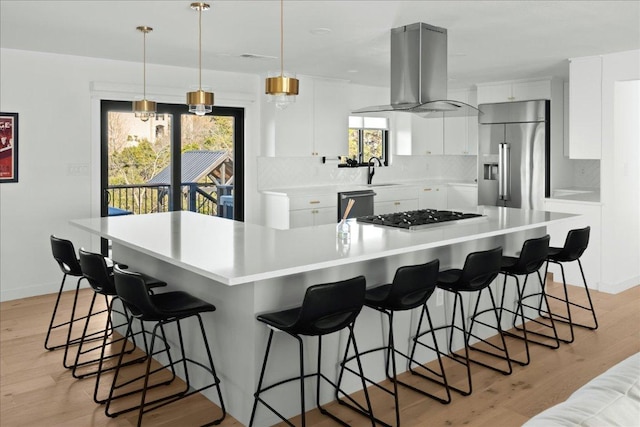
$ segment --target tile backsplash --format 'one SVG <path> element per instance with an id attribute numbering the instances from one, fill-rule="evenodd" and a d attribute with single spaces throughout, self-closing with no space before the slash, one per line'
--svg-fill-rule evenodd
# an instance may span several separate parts
<path id="1" fill-rule="evenodd" d="M 320 157 L 257 157 L 258 190 L 297 187 L 333 185 L 366 184 L 367 168 L 338 168 L 336 162 L 323 164 Z M 409 156 L 395 155 L 390 166 L 376 169 L 374 183 L 397 182 L 420 179 L 441 179 L 468 182 L 474 181 L 477 177 L 477 156 L 438 155 L 422 156 Z M 574 187 L 600 188 L 600 160 L 572 160 Z"/>
<path id="2" fill-rule="evenodd" d="M 600 160 L 572 160 L 573 166 L 573 184 L 575 187 L 596 188 L 600 188 Z"/>
<path id="3" fill-rule="evenodd" d="M 367 169 L 363 167 L 355 168 L 338 168 L 336 163 L 323 164 L 319 157 L 257 157 L 258 190 L 295 187 L 331 185 L 366 184 Z M 473 181 L 477 177 L 477 156 L 401 156 L 395 155 L 390 166 L 382 168 L 376 168 L 374 182 L 382 182 L 403 181 L 419 179 L 449 179 L 453 181 Z"/>

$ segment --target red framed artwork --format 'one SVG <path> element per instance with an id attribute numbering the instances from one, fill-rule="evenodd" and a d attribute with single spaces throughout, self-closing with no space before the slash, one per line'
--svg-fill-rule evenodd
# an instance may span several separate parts
<path id="1" fill-rule="evenodd" d="M 0 183 L 11 182 L 18 182 L 18 113 L 0 113 Z"/>

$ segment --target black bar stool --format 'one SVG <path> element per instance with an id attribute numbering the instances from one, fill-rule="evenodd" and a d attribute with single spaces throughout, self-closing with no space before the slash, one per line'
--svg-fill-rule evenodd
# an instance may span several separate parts
<path id="1" fill-rule="evenodd" d="M 133 318 L 154 323 L 148 354 L 153 354 L 156 337 L 160 339 L 168 347 L 163 329 L 167 324 L 175 323 L 178 334 L 181 359 L 173 361 L 169 354 L 169 365 L 151 371 L 152 356 L 147 358 L 145 374 L 119 383 L 119 378 L 124 364 L 122 363 L 125 352 L 124 345 L 120 353 L 108 399 L 106 403 L 105 414 L 112 417 L 134 410 L 139 410 L 137 425 L 141 426 L 144 413 L 148 412 L 213 387 L 216 387 L 221 409 L 221 416 L 206 425 L 219 425 L 226 416 L 226 411 L 220 386 L 220 380 L 217 375 L 201 316 L 202 313 L 215 311 L 216 307 L 211 304 L 182 291 L 175 291 L 158 294 L 150 294 L 149 285 L 142 274 L 128 271 L 121 264 L 116 264 L 114 271 L 116 292 L 132 315 L 129 319 L 125 338 L 130 339 L 133 335 L 132 325 Z M 149 385 L 150 376 L 168 367 L 172 368 L 178 364 L 182 364 L 185 376 L 185 388 L 176 393 L 160 397 L 148 402 L 146 400 L 147 390 L 161 384 Z M 193 316 L 197 317 L 202 338 L 207 355 L 207 365 L 186 356 L 180 321 Z M 191 385 L 188 365 L 198 366 L 213 376 L 213 382 L 204 386 L 195 388 Z M 140 404 L 117 412 L 110 412 L 111 403 L 117 398 L 134 394 L 140 393 Z M 142 389 L 127 392 L 117 397 L 114 392 L 121 387 L 130 385 L 143 379 Z M 162 337 L 158 337 L 158 330 L 161 330 Z"/>
<path id="2" fill-rule="evenodd" d="M 301 306 L 283 311 L 268 313 L 257 316 L 257 320 L 267 325 L 270 330 L 265 355 L 257 388 L 249 425 L 253 426 L 258 401 L 289 425 L 294 425 L 263 399 L 261 394 L 283 384 L 296 380 L 300 380 L 300 411 L 302 419 L 302 426 L 306 426 L 304 379 L 314 376 L 317 380 L 316 404 L 322 414 L 345 426 L 349 425 L 320 406 L 320 385 L 322 378 L 335 388 L 339 387 L 321 372 L 322 336 L 348 328 L 349 335 L 345 351 L 345 358 L 348 353 L 352 342 L 357 355 L 358 351 L 353 331 L 354 323 L 364 304 L 366 281 L 363 275 L 343 281 L 314 285 L 307 289 Z M 263 387 L 263 382 L 273 337 L 275 331 L 285 332 L 296 339 L 299 345 L 300 375 Z M 318 348 L 317 371 L 311 374 L 305 374 L 304 363 L 304 348 L 302 336 L 318 336 Z M 367 414 L 373 426 L 375 424 L 371 412 L 371 407 L 359 357 L 356 357 L 367 405 Z"/>
<path id="3" fill-rule="evenodd" d="M 418 363 L 411 357 L 396 349 L 395 344 L 393 321 L 394 312 L 410 310 L 421 306 L 421 313 L 415 334 L 419 334 L 425 314 L 427 318 L 435 347 L 437 348 L 437 343 L 427 303 L 429 298 L 435 290 L 438 276 L 439 259 L 421 265 L 404 266 L 397 269 L 392 283 L 375 287 L 367 290 L 365 296 L 365 305 L 387 316 L 389 328 L 389 333 L 387 345 L 364 351 L 356 355 L 361 357 L 368 354 L 383 350 L 386 352 L 386 374 L 393 385 L 393 390 L 388 389 L 365 377 L 366 381 L 394 397 L 396 425 L 400 426 L 400 416 L 398 398 L 398 384 L 402 385 L 424 395 L 446 404 L 450 402 L 451 398 L 445 375 L 440 353 L 436 351 L 441 372 L 436 372 Z M 397 379 L 396 355 L 400 355 L 410 362 L 426 370 L 441 379 L 437 382 L 445 384 L 446 398 L 440 397 Z M 342 378 L 342 370 L 347 370 L 352 373 L 358 375 L 355 371 L 345 365 L 357 356 L 352 356 L 342 362 L 338 386 Z M 340 399 L 336 392 L 336 398 L 339 402 L 361 413 L 360 409 Z M 410 368 L 410 372 L 428 380 L 432 379 Z M 387 426 L 388 424 L 376 418 L 376 423 Z"/>
<path id="4" fill-rule="evenodd" d="M 73 244 L 70 240 L 64 239 L 51 235 L 50 242 L 53 256 L 63 274 L 63 276 L 57 296 L 44 344 L 45 349 L 50 350 L 65 348 L 65 353 L 63 365 L 67 368 L 72 367 L 67 362 L 68 347 L 80 343 L 80 337 L 72 338 L 73 325 L 78 321 L 86 320 L 87 316 L 76 317 L 78 294 L 81 282 L 84 278 L 76 251 Z M 67 276 L 77 277 L 77 281 L 74 293 L 72 306 L 70 320 L 59 323 L 55 323 L 61 298 L 66 280 Z M 52 331 L 64 327 L 68 327 L 65 342 L 58 344 L 51 344 L 50 341 Z M 106 257 L 105 260 L 112 270 L 113 262 Z M 103 310 L 94 314 L 99 315 L 107 310 Z M 100 337 L 92 336 L 91 339 L 99 339 Z"/>
<path id="5" fill-rule="evenodd" d="M 437 287 L 454 294 L 454 303 L 451 324 L 434 328 L 433 331 L 445 329 L 451 329 L 449 336 L 448 353 L 443 353 L 434 347 L 430 347 L 419 339 L 430 331 L 423 331 L 415 337 L 411 356 L 413 357 L 417 344 L 438 352 L 450 359 L 465 366 L 467 371 L 467 390 L 448 384 L 449 388 L 463 395 L 469 395 L 472 391 L 470 361 L 506 375 L 511 374 L 512 369 L 505 341 L 500 326 L 500 317 L 490 285 L 500 272 L 502 253 L 502 248 L 498 247 L 490 250 L 471 253 L 467 255 L 463 268 L 446 270 L 439 273 Z M 474 311 L 472 318 L 478 313 L 479 303 L 484 289 L 488 291 L 496 321 L 502 347 L 493 344 L 473 334 L 471 328 L 467 329 L 465 323 L 465 317 L 463 305 L 462 292 L 477 292 L 477 297 Z M 504 353 L 507 364 L 507 369 L 500 369 L 469 357 L 470 340 L 472 336 L 493 348 Z M 453 339 L 455 330 L 462 332 L 464 340 L 464 356 L 458 354 L 453 351 Z M 459 311 L 461 326 L 456 325 L 456 315 Z"/>
<path id="6" fill-rule="evenodd" d="M 590 231 L 590 226 L 580 229 L 573 229 L 568 232 L 563 248 L 550 247 L 547 261 L 559 265 L 561 270 L 564 292 L 564 298 L 551 295 L 545 293 L 547 297 L 563 302 L 566 307 L 567 316 L 554 313 L 546 313 L 540 308 L 541 315 L 547 315 L 554 318 L 555 320 L 570 325 L 570 339 L 561 339 L 562 342 L 570 343 L 574 341 L 574 326 L 580 327 L 592 330 L 596 330 L 598 326 L 597 318 L 583 270 L 580 258 L 588 246 Z M 568 293 L 563 264 L 563 263 L 577 261 L 579 267 L 583 282 L 584 289 L 588 300 L 588 306 L 581 305 L 570 300 Z M 593 324 L 591 325 L 575 322 L 572 318 L 571 307 L 590 312 L 593 319 Z"/>
<path id="7" fill-rule="evenodd" d="M 518 257 L 502 256 L 500 273 L 504 275 L 500 308 L 500 320 L 505 312 L 513 315 L 512 325 L 515 330 L 521 331 L 522 335 L 509 331 L 501 330 L 504 335 L 523 340 L 525 344 L 526 356 L 524 360 L 517 360 L 511 357 L 511 361 L 523 366 L 529 365 L 530 361 L 529 342 L 555 349 L 559 348 L 560 343 L 553 319 L 547 324 L 536 318 L 525 315 L 524 307 L 538 309 L 527 305 L 522 302 L 533 295 L 525 295 L 527 283 L 530 274 L 537 273 L 540 285 L 540 289 L 544 289 L 544 282 L 540 273 L 540 269 L 545 263 L 548 254 L 550 237 L 547 235 L 542 237 L 529 239 L 524 242 Z M 507 289 L 507 277 L 515 278 L 517 299 L 514 310 L 509 308 L 505 305 L 505 297 Z M 553 337 L 527 328 L 526 323 L 528 321 L 553 330 Z M 476 322 L 487 327 L 496 329 L 495 325 L 479 320 L 480 315 L 493 310 L 489 309 L 478 312 L 471 319 L 470 330 Z M 555 344 L 532 339 L 531 335 L 535 335 L 553 340 Z M 504 357 L 481 349 L 475 349 L 496 357 L 502 358 Z M 519 276 L 525 276 L 521 287 Z M 521 327 L 517 325 L 518 318 L 522 323 Z"/>
<path id="8" fill-rule="evenodd" d="M 96 403 L 105 403 L 107 398 L 101 399 L 97 397 L 102 373 L 116 368 L 114 366 L 106 368 L 103 362 L 118 356 L 118 352 L 105 357 L 105 351 L 108 337 L 118 328 L 126 326 L 130 320 L 125 306 L 122 311 L 114 310 L 114 303 L 119 299 L 115 288 L 113 268 L 108 266 L 104 257 L 100 254 L 87 251 L 81 248 L 79 252 L 81 269 L 84 276 L 88 281 L 94 293 L 76 354 L 72 369 L 72 373 L 75 378 L 85 378 L 96 374 L 96 381 L 93 398 Z M 99 345 L 87 346 L 87 333 L 96 299 L 98 295 L 103 295 L 107 307 L 104 327 L 100 332 L 102 336 L 102 341 Z M 167 286 L 166 282 L 144 275 L 145 281 L 149 289 Z M 124 337 L 112 340 L 109 344 L 114 345 L 121 343 L 124 351 L 131 353 L 136 348 L 135 335 L 132 340 L 133 347 L 129 350 L 124 350 L 128 342 Z M 112 313 L 118 313 L 126 317 L 126 322 L 119 325 L 113 325 Z M 84 355 L 93 354 L 97 349 L 101 350 L 99 356 L 93 359 Z M 146 353 L 144 356 L 126 363 L 136 363 L 146 359 Z M 143 339 L 146 339 L 143 329 Z M 86 368 L 90 364 L 92 369 Z"/>

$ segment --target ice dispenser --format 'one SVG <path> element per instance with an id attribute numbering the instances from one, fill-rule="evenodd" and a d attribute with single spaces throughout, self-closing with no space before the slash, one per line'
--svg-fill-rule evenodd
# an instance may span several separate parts
<path id="1" fill-rule="evenodd" d="M 498 164 L 496 163 L 485 163 L 484 166 L 484 179 L 487 180 L 497 180 L 498 178 Z"/>

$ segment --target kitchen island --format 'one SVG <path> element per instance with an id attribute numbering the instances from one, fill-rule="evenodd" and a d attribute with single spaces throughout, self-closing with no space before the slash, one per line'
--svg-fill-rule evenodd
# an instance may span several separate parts
<path id="1" fill-rule="evenodd" d="M 184 290 L 216 305 L 218 311 L 204 317 L 228 412 L 244 424 L 248 423 L 267 336 L 267 329 L 255 320 L 256 314 L 300 305 L 306 288 L 314 284 L 341 280 L 359 275 L 367 277 L 367 287 L 390 281 L 397 267 L 440 259 L 441 268 L 461 266 L 468 252 L 502 246 L 508 255 L 518 251 L 525 239 L 545 235 L 547 225 L 566 220 L 575 215 L 507 208 L 479 206 L 477 210 L 481 218 L 415 231 L 404 230 L 351 222 L 351 240 L 346 244 L 336 241 L 335 224 L 284 230 L 280 230 L 187 212 L 178 212 L 76 220 L 71 224 L 112 241 L 113 258 L 135 270 L 166 280 L 170 289 Z M 276 337 L 266 381 L 278 380 L 297 373 L 297 348 L 293 341 Z M 384 336 L 379 315 L 365 308 L 356 324 L 356 337 L 361 350 L 379 345 Z M 294 416 L 299 408 L 297 387 L 293 385 L 271 395 L 271 402 L 285 413 Z M 346 340 L 342 334 L 335 334 L 323 343 L 325 354 L 337 356 L 324 358 L 326 373 L 337 372 L 337 360 Z M 410 330 L 417 323 L 417 313 L 403 313 L 396 318 L 396 343 L 408 343 Z M 450 311 L 447 299 L 431 298 L 429 304 L 435 324 L 443 323 Z M 382 361 L 372 357 L 364 363 L 368 375 L 378 381 L 384 378 Z M 256 425 L 269 425 L 279 421 L 265 410 L 258 410 Z M 357 378 L 348 378 L 344 386 L 349 392 L 360 388 Z M 310 380 L 308 408 L 312 408 L 315 384 Z M 321 402 L 334 400 L 331 391 L 324 387 Z M 313 350 L 306 353 L 308 367 L 313 366 Z M 424 353 L 425 363 L 436 356 Z M 195 344 L 191 351 L 205 352 Z M 215 395 L 206 395 L 215 402 Z"/>

